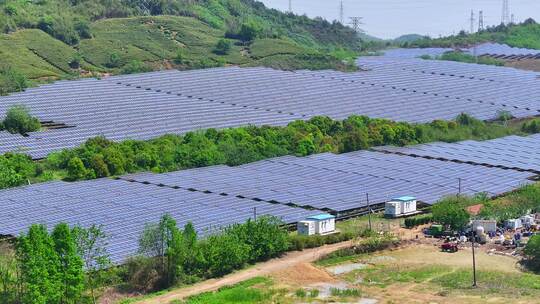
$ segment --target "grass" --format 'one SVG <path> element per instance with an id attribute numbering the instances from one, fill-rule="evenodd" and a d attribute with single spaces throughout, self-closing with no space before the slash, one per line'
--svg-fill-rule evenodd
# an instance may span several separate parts
<path id="1" fill-rule="evenodd" d="M 356 298 L 361 296 L 362 294 L 360 290 L 358 289 L 347 289 L 331 288 L 330 291 L 332 296 L 342 298 Z"/>
<path id="2" fill-rule="evenodd" d="M 263 277 L 257 277 L 232 286 L 222 288 L 216 292 L 210 292 L 201 294 L 187 299 L 184 303 L 189 304 L 240 304 L 263 303 L 274 303 L 273 300 L 274 296 L 279 294 L 279 291 L 272 289 L 272 282 L 270 279 Z"/>

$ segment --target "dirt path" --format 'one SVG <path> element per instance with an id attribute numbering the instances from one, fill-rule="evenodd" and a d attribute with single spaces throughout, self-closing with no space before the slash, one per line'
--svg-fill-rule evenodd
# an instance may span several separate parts
<path id="1" fill-rule="evenodd" d="M 165 294 L 136 302 L 140 304 L 165 304 L 175 300 L 181 299 L 208 291 L 214 291 L 222 287 L 229 285 L 233 285 L 251 278 L 259 276 L 264 276 L 274 272 L 283 270 L 304 263 L 314 262 L 323 256 L 340 249 L 348 247 L 352 245 L 351 241 L 344 242 L 312 249 L 305 250 L 300 252 L 294 252 L 288 253 L 282 257 L 258 264 L 250 268 L 233 273 L 222 278 L 209 280 L 187 287 L 174 290 Z"/>

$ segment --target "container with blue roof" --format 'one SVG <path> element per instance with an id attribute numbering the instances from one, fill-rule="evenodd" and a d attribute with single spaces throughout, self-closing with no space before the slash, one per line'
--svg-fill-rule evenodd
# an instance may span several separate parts
<path id="1" fill-rule="evenodd" d="M 326 214 L 320 214 L 309 217 L 305 220 L 298 222 L 297 227 L 298 234 L 303 235 L 316 235 L 314 234 L 324 235 L 334 233 L 336 232 L 335 227 L 335 221 L 336 217 L 332 215 L 324 213 Z"/>
<path id="2" fill-rule="evenodd" d="M 385 216 L 388 217 L 395 218 L 414 214 L 418 213 L 417 210 L 417 201 L 415 197 L 411 196 L 403 196 L 401 197 L 395 198 L 390 201 L 385 203 Z"/>

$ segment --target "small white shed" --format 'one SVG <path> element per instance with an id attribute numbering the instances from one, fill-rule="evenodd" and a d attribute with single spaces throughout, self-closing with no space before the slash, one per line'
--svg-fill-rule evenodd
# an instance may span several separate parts
<path id="1" fill-rule="evenodd" d="M 505 222 L 506 229 L 507 228 L 512 230 L 521 229 L 523 226 L 521 219 L 510 219 Z"/>
<path id="2" fill-rule="evenodd" d="M 497 232 L 497 221 L 495 220 L 473 220 L 471 224 L 472 231 L 478 231 L 478 227 L 483 227 L 484 231 L 488 233 L 492 232 L 493 233 Z"/>
<path id="3" fill-rule="evenodd" d="M 401 197 L 395 198 L 391 201 L 385 203 L 385 216 L 392 217 L 397 217 L 405 215 L 413 214 L 417 212 L 417 201 L 415 197 L 409 196 L 403 196 Z"/>
<path id="4" fill-rule="evenodd" d="M 306 220 L 298 222 L 297 227 L 298 234 L 305 235 L 322 234 L 320 235 L 329 234 L 335 232 L 335 216 L 328 214 L 319 214 L 321 215 L 310 216 Z"/>

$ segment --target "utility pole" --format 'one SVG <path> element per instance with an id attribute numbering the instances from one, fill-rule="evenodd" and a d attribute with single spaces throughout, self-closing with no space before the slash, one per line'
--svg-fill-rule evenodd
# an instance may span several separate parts
<path id="1" fill-rule="evenodd" d="M 369 198 L 369 195 L 370 194 L 366 193 L 366 198 L 368 210 L 368 216 L 369 230 L 372 231 L 371 212 L 372 214 L 371 209 Z"/>
<path id="2" fill-rule="evenodd" d="M 360 28 L 362 17 L 350 17 L 351 21 L 350 23 L 352 26 L 355 32 L 359 33 L 361 32 Z"/>
<path id="3" fill-rule="evenodd" d="M 288 7 L 288 12 L 291 13 L 292 13 L 292 0 L 289 0 Z"/>
<path id="4" fill-rule="evenodd" d="M 474 33 L 475 17 L 474 11 L 472 10 L 471 9 L 470 24 L 470 32 L 471 34 Z"/>
<path id="5" fill-rule="evenodd" d="M 483 31 L 484 29 L 484 17 L 483 10 L 480 10 L 479 13 L 479 18 L 478 31 Z"/>
<path id="6" fill-rule="evenodd" d="M 509 5 L 509 0 L 503 0 L 503 4 L 501 20 L 501 24 L 505 24 L 504 25 L 508 24 L 510 20 Z"/>
<path id="7" fill-rule="evenodd" d="M 458 178 L 458 198 L 461 194 L 461 178 Z"/>
<path id="8" fill-rule="evenodd" d="M 516 24 L 515 20 L 515 16 L 512 12 L 511 17 L 511 24 Z"/>
<path id="9" fill-rule="evenodd" d="M 475 252 L 475 245 L 476 231 L 472 231 L 472 248 L 473 266 L 473 287 L 477 287 L 476 269 Z"/>
<path id="10" fill-rule="evenodd" d="M 257 219 L 257 207 L 254 207 L 253 210 L 253 216 L 255 222 Z"/>
<path id="11" fill-rule="evenodd" d="M 343 1 L 340 1 L 340 23 L 343 24 L 344 24 L 344 8 Z"/>

